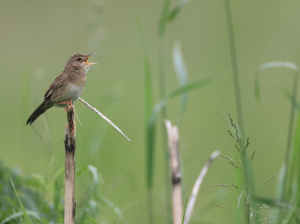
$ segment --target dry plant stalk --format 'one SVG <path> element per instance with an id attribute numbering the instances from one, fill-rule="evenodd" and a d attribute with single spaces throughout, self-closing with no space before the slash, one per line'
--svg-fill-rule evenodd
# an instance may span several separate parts
<path id="1" fill-rule="evenodd" d="M 194 207 L 194 205 L 198 195 L 200 187 L 207 172 L 209 167 L 214 160 L 220 155 L 220 152 L 217 150 L 213 152 L 208 160 L 201 171 L 195 183 L 189 200 L 186 208 L 185 215 L 184 219 L 183 224 L 188 224 L 190 220 Z"/>
<path id="2" fill-rule="evenodd" d="M 177 126 L 172 126 L 171 121 L 167 120 L 165 121 L 168 135 L 168 143 L 170 155 L 170 163 L 172 179 L 172 197 L 173 219 L 173 224 L 181 224 L 182 222 L 183 209 L 182 202 L 182 197 L 181 176 L 180 168 L 179 151 L 178 143 L 179 137 L 178 130 Z"/>
<path id="3" fill-rule="evenodd" d="M 75 148 L 76 146 L 75 141 L 76 131 L 74 115 L 74 108 L 73 104 L 70 99 L 67 109 L 67 116 L 68 124 L 65 125 L 65 181 L 65 196 L 64 219 L 64 224 L 74 224 L 75 218 L 75 210 L 76 206 L 75 197 Z"/>
<path id="4" fill-rule="evenodd" d="M 109 119 L 100 112 L 95 108 L 93 107 L 81 98 L 79 96 L 78 100 L 80 101 L 95 112 L 109 123 L 116 129 L 126 138 L 130 141 L 130 140 L 116 125 Z"/>

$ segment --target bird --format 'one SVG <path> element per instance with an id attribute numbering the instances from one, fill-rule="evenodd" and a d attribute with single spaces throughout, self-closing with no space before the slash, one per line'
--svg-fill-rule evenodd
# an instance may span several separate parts
<path id="1" fill-rule="evenodd" d="M 89 70 L 90 66 L 98 63 L 89 63 L 88 60 L 94 53 L 87 55 L 80 53 L 76 53 L 70 57 L 70 58 L 67 62 L 65 67 L 62 73 L 56 77 L 56 78 L 45 93 L 43 102 L 37 107 L 27 120 L 26 125 L 31 124 L 41 115 L 53 106 L 62 108 L 66 108 L 68 104 L 69 100 L 76 101 L 80 97 L 84 90 L 86 82 L 87 76 L 87 71 Z"/>

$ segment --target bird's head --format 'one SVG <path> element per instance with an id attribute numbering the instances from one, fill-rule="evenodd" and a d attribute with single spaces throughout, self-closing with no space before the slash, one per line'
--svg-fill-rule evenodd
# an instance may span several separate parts
<path id="1" fill-rule="evenodd" d="M 72 55 L 68 61 L 65 69 L 79 70 L 83 70 L 86 73 L 89 69 L 90 66 L 98 63 L 89 63 L 88 61 L 89 57 L 90 57 L 95 54 L 96 53 L 94 53 L 87 55 L 81 53 L 77 53 L 73 55 Z"/>

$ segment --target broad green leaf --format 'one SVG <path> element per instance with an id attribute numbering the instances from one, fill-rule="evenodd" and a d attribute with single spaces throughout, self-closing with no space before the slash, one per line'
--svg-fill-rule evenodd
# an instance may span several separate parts
<path id="1" fill-rule="evenodd" d="M 14 190 L 19 202 L 20 206 L 26 222 L 26 224 L 33 224 L 26 211 L 21 201 L 22 200 L 20 200 L 14 185 L 10 175 L 9 175 L 11 182 L 12 185 Z"/>

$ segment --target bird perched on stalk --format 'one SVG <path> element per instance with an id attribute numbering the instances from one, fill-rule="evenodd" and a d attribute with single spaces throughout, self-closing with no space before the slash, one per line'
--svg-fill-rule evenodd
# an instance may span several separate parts
<path id="1" fill-rule="evenodd" d="M 26 124 L 31 124 L 41 115 L 53 106 L 65 108 L 68 104 L 70 98 L 73 102 L 79 98 L 83 92 L 85 86 L 87 75 L 87 71 L 89 70 L 90 66 L 98 63 L 89 63 L 88 61 L 89 57 L 96 53 L 94 53 L 87 55 L 81 53 L 77 53 L 72 55 L 68 61 L 63 71 L 53 82 L 50 86 L 46 93 L 45 92 L 44 100 L 40 106 L 34 111 L 28 119 Z"/>

